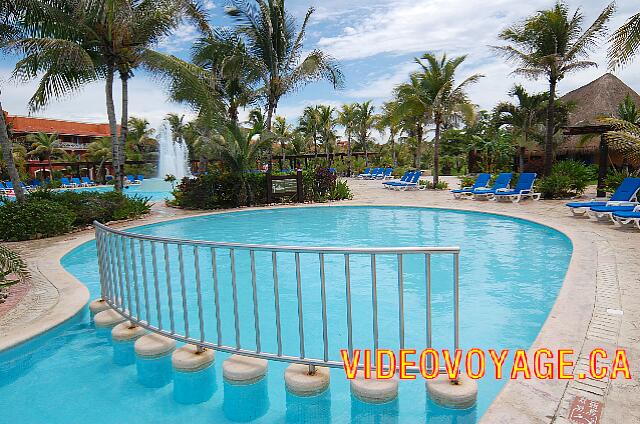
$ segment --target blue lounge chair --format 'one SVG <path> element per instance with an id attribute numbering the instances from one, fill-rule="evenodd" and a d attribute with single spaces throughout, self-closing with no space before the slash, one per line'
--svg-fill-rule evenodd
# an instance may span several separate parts
<path id="1" fill-rule="evenodd" d="M 514 189 L 500 189 L 495 192 L 494 200 L 500 200 L 505 199 L 510 200 L 514 203 L 517 203 L 525 197 L 529 197 L 535 200 L 539 200 L 541 193 L 534 193 L 533 187 L 537 174 L 535 173 L 522 173 L 519 178 L 517 183 Z"/>
<path id="2" fill-rule="evenodd" d="M 636 206 L 632 211 L 617 211 L 612 213 L 612 218 L 617 225 L 622 225 L 635 224 L 639 230 L 640 228 L 640 206 Z"/>
<path id="3" fill-rule="evenodd" d="M 474 189 L 473 194 L 474 199 L 489 199 L 493 198 L 498 190 L 503 190 L 508 189 L 512 177 L 512 173 L 500 173 L 491 188 L 484 188 Z"/>
<path id="4" fill-rule="evenodd" d="M 374 168 L 374 169 L 368 177 L 365 177 L 365 179 L 374 179 L 383 172 L 383 168 Z"/>
<path id="5" fill-rule="evenodd" d="M 389 188 L 394 185 L 399 183 L 403 183 L 407 181 L 413 175 L 413 171 L 405 171 L 405 172 L 401 178 L 389 181 L 385 181 L 381 184 L 383 184 L 383 188 Z"/>
<path id="6" fill-rule="evenodd" d="M 38 188 L 42 187 L 43 183 L 38 179 L 33 179 L 30 184 L 31 187 L 34 188 Z"/>
<path id="7" fill-rule="evenodd" d="M 108 175 L 105 177 L 106 181 L 109 181 L 113 180 L 114 177 L 112 175 Z"/>
<path id="8" fill-rule="evenodd" d="M 357 177 L 358 178 L 362 179 L 366 177 L 371 175 L 371 169 L 372 168 L 368 167 L 364 169 L 363 173 L 358 174 Z"/>
<path id="9" fill-rule="evenodd" d="M 570 209 L 573 214 L 579 216 L 583 215 L 593 207 L 604 206 L 612 206 L 617 205 L 632 204 L 637 197 L 638 190 L 640 189 L 640 178 L 635 178 L 629 177 L 624 179 L 620 185 L 613 194 L 609 200 L 582 202 L 571 202 L 566 204 Z"/>
<path id="10" fill-rule="evenodd" d="M 144 179 L 144 176 L 140 174 L 138 174 L 136 178 L 136 180 L 140 182 L 141 184 Z"/>
<path id="11" fill-rule="evenodd" d="M 136 185 L 141 184 L 141 182 L 137 180 L 132 176 L 134 175 L 127 175 L 126 178 L 129 183 L 129 184 Z"/>
<path id="12" fill-rule="evenodd" d="M 384 180 L 386 179 L 390 179 L 394 178 L 392 176 L 393 168 L 387 168 L 385 169 L 374 178 Z"/>
<path id="13" fill-rule="evenodd" d="M 427 187 L 419 185 L 419 180 L 421 176 L 421 171 L 415 171 L 411 177 L 407 181 L 393 185 L 391 188 L 397 190 L 408 191 L 406 190 L 416 189 L 423 190 Z"/>
<path id="14" fill-rule="evenodd" d="M 70 182 L 68 178 L 64 177 L 62 177 L 60 181 L 61 181 L 61 187 L 64 188 L 75 188 L 76 186 L 74 183 Z"/>
<path id="15" fill-rule="evenodd" d="M 486 188 L 491 178 L 491 175 L 487 173 L 482 173 L 477 176 L 476 180 L 472 186 L 463 187 L 460 189 L 451 190 L 450 192 L 453 194 L 455 199 L 460 199 L 464 196 L 468 196 L 472 195 L 472 194 L 475 189 Z"/>
<path id="16" fill-rule="evenodd" d="M 0 181 L 0 194 L 9 194 L 10 190 L 7 189 L 4 184 Z"/>
<path id="17" fill-rule="evenodd" d="M 91 186 L 95 186 L 96 184 L 94 181 L 85 176 L 81 178 L 82 184 L 82 186 L 88 187 Z"/>
<path id="18" fill-rule="evenodd" d="M 74 177 L 73 177 L 71 181 L 76 187 L 80 187 L 84 185 L 82 183 L 80 179 L 81 178 Z"/>

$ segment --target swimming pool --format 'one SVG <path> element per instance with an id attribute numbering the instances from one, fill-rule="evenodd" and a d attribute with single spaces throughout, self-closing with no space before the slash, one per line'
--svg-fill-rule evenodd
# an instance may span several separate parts
<path id="1" fill-rule="evenodd" d="M 385 207 L 319 207 L 237 212 L 185 219 L 135 228 L 135 232 L 152 235 L 245 243 L 322 246 L 461 246 L 461 339 L 463 348 L 527 348 L 533 342 L 554 302 L 566 272 L 572 251 L 570 241 L 558 231 L 526 221 L 487 214 L 436 209 Z M 221 364 L 227 355 L 218 353 L 214 364 L 215 382 L 210 399 L 197 405 L 184 405 L 174 400 L 171 383 L 156 389 L 145 388 L 136 383 L 136 366 L 118 366 L 113 363 L 112 347 L 108 338 L 92 329 L 86 312 L 70 322 L 22 346 L 0 354 L 0 409 L 8 421 L 40 422 L 45 415 L 51 423 L 73 422 L 89 418 L 97 422 L 173 422 L 187 420 L 194 422 L 311 422 L 417 422 L 432 419 L 436 422 L 476 422 L 505 383 L 486 378 L 479 382 L 478 406 L 470 410 L 456 411 L 440 408 L 427 399 L 422 380 L 401 382 L 397 401 L 382 405 L 369 405 L 351 397 L 348 384 L 341 370 L 333 370 L 330 390 L 317 398 L 299 398 L 286 393 L 282 377 L 286 364 L 270 363 L 267 379 L 249 388 L 230 386 L 222 380 Z M 63 266 L 89 287 L 93 298 L 99 296 L 99 285 L 94 242 L 80 246 L 63 258 Z M 445 317 L 449 302 L 446 293 L 442 293 L 442 302 L 433 304 Z M 312 320 L 313 303 L 306 310 Z"/>
<path id="2" fill-rule="evenodd" d="M 152 202 L 156 202 L 165 200 L 169 200 L 173 198 L 171 184 L 159 178 L 144 179 L 140 185 L 129 185 L 124 187 L 123 193 L 127 195 L 139 195 L 149 197 Z M 98 186 L 96 187 L 86 187 L 74 189 L 69 189 L 77 192 L 88 191 L 104 192 L 113 190 L 113 186 Z"/>

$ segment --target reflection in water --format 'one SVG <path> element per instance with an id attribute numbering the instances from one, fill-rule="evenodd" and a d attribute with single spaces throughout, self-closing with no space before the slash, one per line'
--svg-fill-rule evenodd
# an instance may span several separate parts
<path id="1" fill-rule="evenodd" d="M 212 365 L 202 370 L 195 372 L 182 372 L 174 370 L 173 379 L 174 383 L 173 392 L 173 396 L 175 401 L 182 404 L 196 404 L 208 401 L 217 389 L 215 366 Z"/>
<path id="2" fill-rule="evenodd" d="M 286 391 L 286 423 L 317 423 L 319 424 L 331 422 L 331 394 L 330 389 L 316 396 L 300 397 Z"/>
<path id="3" fill-rule="evenodd" d="M 224 379 L 224 393 L 223 408 L 224 416 L 229 420 L 235 422 L 249 422 L 261 417 L 267 413 L 270 405 L 267 381 L 266 377 L 253 384 L 247 385 L 241 385 L 231 384 Z"/>
<path id="4" fill-rule="evenodd" d="M 398 417 L 398 413 L 399 409 L 398 404 L 398 398 L 394 399 L 393 401 L 381 404 L 373 404 L 364 402 L 352 395 L 351 398 L 351 422 L 359 424 L 394 424 L 399 422 Z"/>

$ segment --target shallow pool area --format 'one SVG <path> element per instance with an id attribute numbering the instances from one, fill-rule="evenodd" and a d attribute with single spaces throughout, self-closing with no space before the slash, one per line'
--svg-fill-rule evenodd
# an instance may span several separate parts
<path id="1" fill-rule="evenodd" d="M 33 422 L 64 423 L 90 420 L 94 422 L 167 423 L 188 420 L 194 423 L 216 422 L 296 423 L 393 422 L 476 423 L 506 382 L 487 377 L 479 381 L 478 405 L 470 410 L 456 411 L 439 407 L 427 398 L 423 379 L 401 382 L 397 400 L 383 405 L 368 405 L 353 397 L 342 369 L 332 369 L 330 390 L 317 397 L 303 398 L 287 393 L 282 379 L 286 364 L 271 361 L 266 379 L 247 387 L 229 385 L 222 378 L 221 364 L 228 355 L 219 352 L 202 393 L 182 393 L 176 398 L 170 376 L 162 387 L 151 388 L 140 385 L 135 365 L 116 356 L 108 331 L 96 331 L 86 310 L 71 321 L 23 345 L 0 353 L 0 409 L 5 422 Z M 384 247 L 417 246 L 460 246 L 460 335 L 462 348 L 501 349 L 529 348 L 540 330 L 558 294 L 571 257 L 572 247 L 568 238 L 553 229 L 524 220 L 483 213 L 408 207 L 353 207 L 333 206 L 242 211 L 169 221 L 128 230 L 132 232 L 157 236 L 240 243 L 311 246 Z M 434 345 L 451 346 L 451 316 L 450 263 L 434 260 Z M 420 263 L 405 263 L 407 298 L 407 347 L 424 349 L 424 328 L 417 316 L 423 313 L 424 293 L 422 282 L 416 280 Z M 365 314 L 371 309 L 368 282 L 370 274 L 366 261 L 353 260 L 355 311 L 356 347 L 369 348 L 370 321 Z M 92 299 L 100 296 L 100 290 L 95 241 L 78 247 L 63 258 L 62 265 L 90 289 Z M 379 260 L 381 339 L 392 345 L 398 318 L 388 315 L 395 303 L 393 264 Z M 342 262 L 327 261 L 328 305 L 331 325 L 340 330 L 344 317 Z M 317 324 L 320 304 L 316 292 L 318 279 L 304 279 L 306 327 L 311 334 L 321 331 Z M 295 287 L 291 259 L 282 258 L 281 267 L 281 290 L 283 313 L 294 307 Z M 284 350 L 295 355 L 297 345 L 295 320 L 283 325 Z M 247 278 L 248 258 L 238 257 L 239 291 L 252 290 Z M 267 268 L 258 267 L 260 296 L 267 296 L 273 291 Z M 223 337 L 232 338 L 231 310 L 229 302 L 223 309 Z M 262 328 L 265 349 L 274 349 L 273 327 Z M 331 341 L 331 357 L 345 344 L 345 334 Z M 318 263 L 310 259 L 301 261 L 307 272 L 317 274 Z M 260 312 L 266 323 L 273 319 L 268 300 Z M 247 319 L 241 337 L 252 339 L 252 321 Z M 319 338 L 307 348 L 318 356 L 323 341 Z M 251 317 L 251 304 L 241 304 L 241 315 Z M 213 337 L 215 324 L 208 318 L 205 332 Z M 187 398 L 202 397 L 200 404 L 184 404 Z M 203 275 L 211 272 L 204 257 Z M 223 287 L 221 298 L 231 294 Z M 185 324 L 177 317 L 176 326 Z"/>
<path id="2" fill-rule="evenodd" d="M 166 182 L 162 179 L 158 178 L 150 178 L 148 179 L 144 179 L 141 184 L 132 184 L 124 187 L 123 193 L 131 196 L 138 195 L 150 198 L 150 201 L 154 202 L 173 199 L 173 195 L 171 194 L 172 188 L 171 183 Z M 87 187 L 68 189 L 77 192 L 95 191 L 96 192 L 105 192 L 113 190 L 113 186 L 97 186 L 95 187 Z"/>

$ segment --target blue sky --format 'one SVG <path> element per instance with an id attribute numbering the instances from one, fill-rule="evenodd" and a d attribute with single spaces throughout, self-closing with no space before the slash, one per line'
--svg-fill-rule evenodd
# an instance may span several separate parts
<path id="1" fill-rule="evenodd" d="M 533 92 L 545 90 L 545 81 L 530 81 L 511 75 L 512 68 L 488 46 L 499 44 L 497 36 L 501 29 L 541 9 L 551 6 L 555 0 L 485 0 L 481 2 L 470 0 L 287 0 L 287 6 L 300 20 L 309 6 L 315 6 L 304 49 L 322 48 L 340 61 L 346 77 L 345 89 L 336 92 L 328 83 L 315 83 L 283 99 L 277 112 L 294 123 L 304 106 L 321 103 L 337 106 L 345 102 L 372 100 L 377 105 L 390 98 L 393 88 L 406 79 L 409 73 L 415 69 L 413 58 L 427 52 L 454 56 L 466 54 L 468 58 L 460 71 L 460 79 L 477 72 L 486 76 L 469 90 L 471 100 L 482 108 L 491 108 L 496 102 L 508 99 L 507 92 L 514 83 L 522 83 Z M 175 112 L 192 115 L 188 108 L 168 101 L 162 83 L 141 72 L 130 83 L 130 114 L 147 118 L 157 127 L 166 113 Z M 72 96 L 52 103 L 36 115 L 50 117 L 91 121 L 106 121 L 103 85 L 91 84 Z M 12 114 L 27 114 L 27 103 L 36 83 L 19 84 L 9 80 L 14 59 L 4 57 L 0 63 L 0 84 L 3 107 Z M 560 82 L 559 91 L 565 93 L 589 82 L 606 72 L 606 44 L 591 56 L 601 66 L 571 75 Z M 191 44 L 198 36 L 193 28 L 182 26 L 158 46 L 160 50 L 187 58 Z M 609 1 L 599 0 L 568 0 L 572 10 L 580 6 L 585 16 L 585 25 L 589 25 Z M 634 13 L 640 12 L 636 0 L 619 0 L 617 12 L 609 27 L 616 28 Z M 640 91 L 640 58 L 616 74 L 636 91 Z M 229 25 L 230 21 L 224 14 L 225 2 L 206 0 L 213 25 Z"/>

